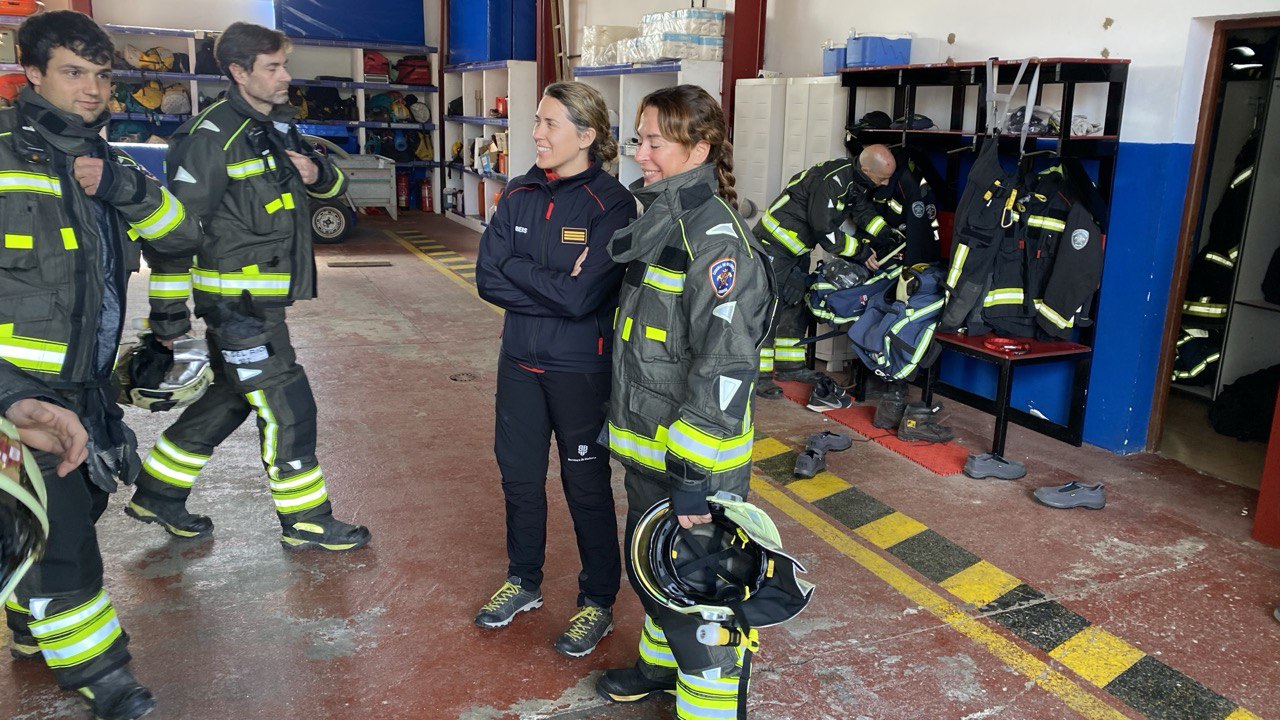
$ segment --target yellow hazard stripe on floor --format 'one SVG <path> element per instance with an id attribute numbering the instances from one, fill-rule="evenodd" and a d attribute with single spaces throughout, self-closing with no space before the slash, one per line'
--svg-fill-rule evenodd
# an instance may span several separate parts
<path id="1" fill-rule="evenodd" d="M 387 236 L 401 245 L 456 284 L 465 289 L 472 295 L 479 298 L 474 282 L 474 265 L 468 262 L 464 269 L 456 269 L 445 264 L 440 256 L 462 258 L 462 256 L 447 250 L 437 250 L 436 247 L 442 247 L 432 241 L 406 238 L 401 236 L 409 233 L 384 230 Z M 486 302 L 484 304 L 500 314 L 504 314 L 502 309 Z M 465 278 L 462 273 L 470 273 Z M 408 237 L 413 238 L 411 233 Z"/>
<path id="2" fill-rule="evenodd" d="M 767 482 L 771 479 L 799 498 L 826 512 L 857 536 L 888 553 L 976 611 L 978 617 L 988 617 L 1085 680 L 1151 718 L 1165 718 L 1190 710 L 1188 717 L 1224 717 L 1228 720 L 1246 720 L 1259 717 L 1073 612 L 1011 574 L 979 558 L 916 520 L 873 498 L 827 470 L 810 479 L 796 479 L 792 475 L 796 454 L 786 443 L 763 435 L 755 439 L 753 490 L 903 593 L 1025 674 L 1042 672 L 1048 665 L 999 636 L 897 568 Z M 1109 706 L 1095 707 L 1096 699 L 1075 697 L 1084 690 L 1066 678 L 1045 684 L 1035 680 L 1088 717 L 1123 717 Z"/>

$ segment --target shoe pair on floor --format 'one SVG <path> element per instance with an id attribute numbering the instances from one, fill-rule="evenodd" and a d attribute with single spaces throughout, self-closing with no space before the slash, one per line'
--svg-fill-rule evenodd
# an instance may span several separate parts
<path id="1" fill-rule="evenodd" d="M 366 527 L 338 521 L 330 512 L 282 525 L 281 543 L 285 548 L 297 550 L 316 548 L 332 551 L 350 551 L 362 547 L 370 541 L 371 533 Z M 207 516 L 193 514 L 187 511 L 184 500 L 166 498 L 136 490 L 124 512 L 131 517 L 145 523 L 159 524 L 172 536 L 187 539 L 196 539 L 210 536 L 213 531 L 213 521 Z"/>
<path id="2" fill-rule="evenodd" d="M 797 457 L 793 473 L 796 477 L 809 479 L 825 469 L 825 453 L 831 451 L 837 452 L 847 450 L 852 444 L 852 440 L 849 436 L 828 431 L 824 431 L 809 436 L 806 447 Z"/>
<path id="3" fill-rule="evenodd" d="M 755 391 L 758 396 L 770 399 L 775 399 L 783 396 L 783 389 L 774 382 L 775 380 L 797 382 L 809 384 L 814 384 L 826 376 L 817 371 L 802 367 L 794 370 L 779 370 L 772 373 L 761 373 L 758 378 Z"/>
<path id="4" fill-rule="evenodd" d="M 921 441 L 933 443 L 947 442 L 955 437 L 952 429 L 937 422 L 936 415 L 941 409 L 941 405 L 931 406 L 921 402 L 907 403 L 907 388 L 905 383 L 895 382 L 886 385 L 877 403 L 873 423 L 875 427 L 889 430 L 896 429 L 898 438 L 904 441 Z"/>
<path id="5" fill-rule="evenodd" d="M 555 642 L 554 647 L 561 654 L 571 657 L 582 657 L 592 652 L 601 640 L 613 630 L 611 608 L 599 607 L 588 600 L 569 621 L 569 626 Z M 520 578 L 514 576 L 509 578 L 476 615 L 474 623 L 481 628 L 496 629 L 509 625 L 518 613 L 535 610 L 543 605 L 543 597 L 540 590 L 529 590 L 522 587 Z"/>

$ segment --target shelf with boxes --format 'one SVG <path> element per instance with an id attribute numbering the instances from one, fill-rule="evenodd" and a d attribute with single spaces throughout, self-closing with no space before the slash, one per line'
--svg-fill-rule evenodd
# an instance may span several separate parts
<path id="1" fill-rule="evenodd" d="M 680 60 L 645 64 L 619 64 L 600 66 L 579 66 L 574 69 L 575 79 L 593 87 L 601 93 L 610 111 L 616 113 L 618 121 L 617 134 L 622 150 L 617 168 L 618 180 L 626 186 L 641 178 L 640 168 L 626 142 L 635 136 L 636 113 L 641 100 L 649 93 L 659 89 L 681 84 L 691 84 L 703 87 L 719 101 L 722 94 L 723 66 L 720 62 L 692 60 Z"/>
<path id="2" fill-rule="evenodd" d="M 510 178 L 524 174 L 534 163 L 534 150 L 531 137 L 537 105 L 536 63 L 529 61 L 492 61 L 445 66 L 442 89 L 450 111 L 442 120 L 443 145 L 448 151 L 443 170 L 441 211 L 448 217 L 478 232 L 483 231 L 496 209 L 496 200 Z"/>

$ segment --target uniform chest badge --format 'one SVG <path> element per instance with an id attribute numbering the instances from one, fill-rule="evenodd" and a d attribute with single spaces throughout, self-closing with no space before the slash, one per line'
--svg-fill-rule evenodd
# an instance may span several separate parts
<path id="1" fill-rule="evenodd" d="M 561 243 L 576 244 L 582 245 L 587 243 L 587 234 L 585 229 L 579 228 L 572 228 L 566 227 L 561 229 Z"/>
<path id="2" fill-rule="evenodd" d="M 736 261 L 731 258 L 723 258 L 712 263 L 709 269 L 709 278 L 717 298 L 722 298 L 728 295 L 733 288 L 736 280 Z"/>
<path id="3" fill-rule="evenodd" d="M 1081 250 L 1085 248 L 1090 239 L 1090 235 L 1088 231 L 1084 229 L 1076 229 L 1071 236 L 1071 245 L 1076 250 Z"/>

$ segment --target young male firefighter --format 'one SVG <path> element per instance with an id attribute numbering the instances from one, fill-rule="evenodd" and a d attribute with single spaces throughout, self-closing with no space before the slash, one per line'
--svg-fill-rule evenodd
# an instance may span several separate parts
<path id="1" fill-rule="evenodd" d="M 811 252 L 818 244 L 833 254 L 852 258 L 873 270 L 878 268 L 871 240 L 881 237 L 887 225 L 869 196 L 879 188 L 888 185 L 896 169 L 895 157 L 885 145 L 867 145 L 855 160 L 844 158 L 827 161 L 814 166 L 793 177 L 753 230 L 771 257 L 779 298 L 775 319 L 761 354 L 759 379 L 756 392 L 765 397 L 779 397 L 782 391 L 771 378 L 812 382 L 818 378 L 804 366 L 805 352 L 799 344 L 806 330 L 807 312 L 804 302 Z M 860 237 L 849 236 L 842 228 L 846 220 L 851 220 Z"/>
<path id="2" fill-rule="evenodd" d="M 0 110 L 0 365 L 0 413 L 17 427 L 20 440 L 34 450 L 40 473 L 47 479 L 48 540 L 42 557 L 4 601 L 14 657 L 44 657 L 60 687 L 79 690 L 97 718 L 112 720 L 139 718 L 154 707 L 154 698 L 129 672 L 128 638 L 103 587 L 103 565 L 94 528 L 118 482 L 131 483 L 139 470 L 135 436 L 123 423 L 112 378 L 123 323 L 128 273 L 137 270 L 141 248 L 154 269 L 179 268 L 189 262 L 160 256 L 190 257 L 201 239 L 197 219 L 152 177 L 103 138 L 111 84 L 113 44 L 102 28 L 80 12 L 58 11 L 31 16 L 18 29 L 17 42 L 28 85 L 20 90 L 15 108 Z"/>
<path id="3" fill-rule="evenodd" d="M 219 37 L 214 53 L 232 83 L 227 96 L 184 124 L 174 135 L 166 169 L 171 189 L 203 223 L 205 238 L 191 273 L 197 315 L 206 321 L 215 379 L 208 392 L 192 405 L 162 434 L 145 461 L 138 486 L 126 512 L 136 519 L 159 524 L 178 537 L 203 537 L 213 532 L 210 518 L 189 513 L 184 504 L 197 477 L 213 451 L 252 412 L 256 412 L 263 460 L 286 547 L 346 551 L 364 546 L 372 536 L 366 528 L 337 520 L 333 515 L 323 475 L 316 456 L 316 406 L 304 369 L 297 363 L 286 325 L 286 307 L 296 300 L 316 297 L 316 280 L 307 197 L 328 198 L 341 195 L 347 182 L 339 169 L 304 144 L 293 121 L 295 110 L 287 104 L 290 76 L 285 67 L 290 44 L 281 32 L 237 21 Z M 186 332 L 187 275 L 152 274 L 153 294 L 168 295 L 179 331 L 159 336 L 171 338 Z"/>

